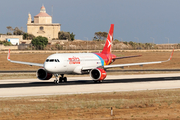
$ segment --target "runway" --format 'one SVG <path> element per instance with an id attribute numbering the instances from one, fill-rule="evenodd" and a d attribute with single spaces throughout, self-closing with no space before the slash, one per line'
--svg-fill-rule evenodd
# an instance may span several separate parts
<path id="1" fill-rule="evenodd" d="M 54 78 L 48 81 L 41 81 L 37 79 L 20 79 L 4 80 L 0 80 L 0 97 L 9 97 L 30 96 L 51 95 L 76 94 L 91 93 L 111 92 L 130 91 L 146 90 L 165 89 L 171 89 L 180 88 L 180 74 L 178 73 L 175 73 L 171 74 L 154 74 L 132 75 L 108 75 L 106 79 L 101 83 L 95 83 L 89 78 L 91 77 L 68 77 L 68 82 L 66 83 L 62 83 L 57 85 L 53 83 Z"/>

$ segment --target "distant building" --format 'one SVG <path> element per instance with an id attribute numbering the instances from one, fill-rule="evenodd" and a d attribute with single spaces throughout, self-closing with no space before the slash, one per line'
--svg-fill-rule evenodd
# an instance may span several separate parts
<path id="1" fill-rule="evenodd" d="M 22 41 L 23 39 L 23 35 L 0 35 L 0 41 L 4 41 L 8 39 L 6 38 L 11 38 L 12 39 L 16 38 L 20 40 L 18 41 Z"/>
<path id="2" fill-rule="evenodd" d="M 60 28 L 61 24 L 57 23 L 52 23 L 52 17 L 46 13 L 46 10 L 44 6 L 42 6 L 40 12 L 40 13 L 35 16 L 34 17 L 34 21 L 32 21 L 31 14 L 28 15 L 27 28 L 27 33 L 32 34 L 35 36 L 41 36 L 46 37 L 50 40 L 54 39 L 53 38 L 57 39 L 58 37 L 58 33 L 60 30 Z"/>

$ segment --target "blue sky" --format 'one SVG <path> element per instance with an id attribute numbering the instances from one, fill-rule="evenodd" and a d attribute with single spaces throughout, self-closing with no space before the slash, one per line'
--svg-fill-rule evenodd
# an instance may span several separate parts
<path id="1" fill-rule="evenodd" d="M 153 37 L 156 44 L 168 43 L 168 37 L 169 39 L 169 43 L 180 43 L 180 36 L 179 32 L 180 24 L 180 0 L 110 0 L 49 0 L 2 0 L 0 6 L 0 33 L 6 33 L 7 31 L 6 26 L 19 27 L 23 27 L 24 31 L 27 31 L 26 25 L 28 17 L 28 13 L 31 13 L 32 17 L 38 14 L 43 3 L 48 14 L 52 16 L 52 5 L 53 7 L 53 23 L 61 23 L 61 31 L 67 31 L 72 32 L 76 35 L 75 38 L 78 39 L 86 40 L 87 37 L 89 41 L 94 37 L 94 33 L 100 31 L 104 32 L 104 31 L 108 32 L 111 23 L 115 24 L 114 33 L 114 39 L 123 39 L 123 41 L 130 41 L 137 42 L 139 38 L 139 42 L 145 43 L 147 42 L 151 43 L 154 40 L 150 37 Z"/>

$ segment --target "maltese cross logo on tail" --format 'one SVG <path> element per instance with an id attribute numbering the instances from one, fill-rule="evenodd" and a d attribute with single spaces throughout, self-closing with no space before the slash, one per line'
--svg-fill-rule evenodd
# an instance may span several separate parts
<path id="1" fill-rule="evenodd" d="M 112 53 L 111 52 L 111 50 L 113 38 L 113 34 L 114 24 L 111 24 L 110 28 L 106 41 L 105 45 L 101 53 L 106 54 Z"/>
<path id="2" fill-rule="evenodd" d="M 112 37 L 109 33 L 110 39 L 110 41 L 108 38 L 108 48 L 112 45 L 111 41 L 112 43 Z"/>

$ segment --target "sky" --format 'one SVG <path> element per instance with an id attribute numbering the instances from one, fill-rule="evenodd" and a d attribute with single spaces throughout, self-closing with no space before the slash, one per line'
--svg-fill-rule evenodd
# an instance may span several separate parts
<path id="1" fill-rule="evenodd" d="M 180 5 L 180 0 L 1 0 L 0 7 L 0 33 L 7 33 L 7 26 L 17 27 L 21 28 L 21 26 L 26 33 L 27 31 L 27 25 L 28 13 L 30 13 L 32 17 L 38 14 L 42 5 L 44 5 L 48 14 L 53 16 L 53 23 L 61 23 L 61 31 L 73 32 L 75 35 L 75 39 L 88 40 L 92 40 L 95 32 L 109 32 L 110 24 L 114 24 L 114 39 L 116 39 L 129 42 L 129 41 L 145 43 L 153 43 L 153 38 L 155 44 L 159 44 L 172 43 L 180 43 Z"/>

